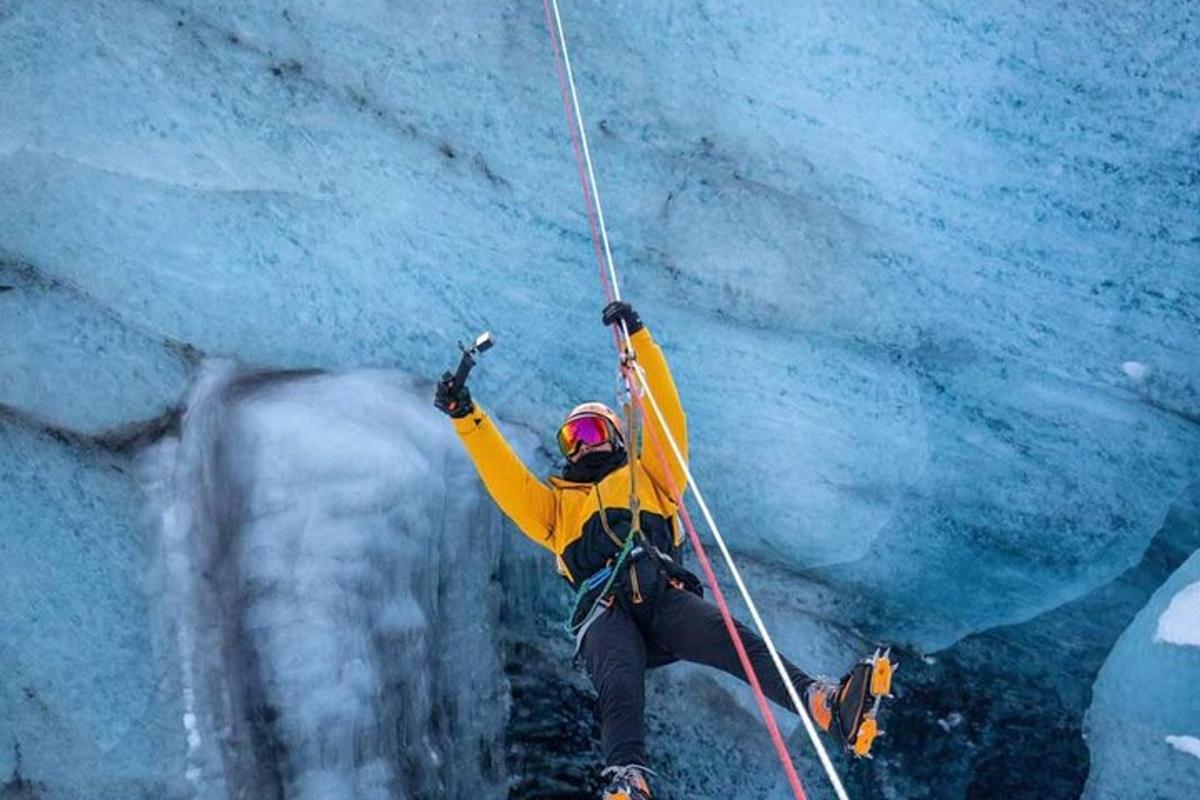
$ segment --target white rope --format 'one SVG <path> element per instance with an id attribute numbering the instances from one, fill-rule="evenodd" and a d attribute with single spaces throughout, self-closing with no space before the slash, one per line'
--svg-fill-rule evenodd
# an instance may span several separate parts
<path id="1" fill-rule="evenodd" d="M 757 628 L 786 687 L 789 695 L 839 800 L 849 800 L 846 791 L 792 680 L 731 555 L 714 519 L 649 386 L 642 366 L 635 361 L 633 365 L 642 392 L 649 401 L 655 415 L 677 461 L 682 467 L 687 483 L 718 546 Z"/>
<path id="2" fill-rule="evenodd" d="M 636 361 L 631 361 L 642 391 L 648 399 L 676 459 L 683 469 L 689 487 L 694 493 L 697 503 L 748 608 L 755 624 L 787 689 L 790 697 L 839 800 L 850 800 L 798 692 L 786 669 L 775 645 L 747 588 L 691 472 L 649 387 L 643 370 Z M 563 55 L 565 68 L 592 196 L 596 212 L 614 299 L 620 300 L 620 289 L 614 264 L 581 108 L 568 51 L 566 39 L 557 0 L 551 0 L 557 35 Z M 622 321 L 622 331 L 627 351 L 632 349 L 629 332 Z"/>
<path id="3" fill-rule="evenodd" d="M 615 300 L 621 300 L 620 290 L 613 260 L 598 187 L 593 168 L 589 145 L 571 64 L 557 0 L 551 0 L 556 30 L 562 53 L 575 116 L 581 140 L 582 147 L 591 193 L 597 216 L 606 262 L 610 275 L 610 280 Z M 625 329 L 626 345 L 628 349 L 628 331 Z"/>

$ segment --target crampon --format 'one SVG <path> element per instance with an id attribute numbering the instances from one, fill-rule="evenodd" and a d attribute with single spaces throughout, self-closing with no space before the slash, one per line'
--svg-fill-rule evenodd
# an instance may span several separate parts
<path id="1" fill-rule="evenodd" d="M 878 714 L 884 700 L 892 697 L 892 677 L 897 666 L 890 660 L 890 649 L 881 651 L 877 649 L 874 654 L 865 658 L 854 666 L 838 687 L 835 699 L 835 718 L 838 731 L 847 749 L 857 757 L 871 757 L 871 750 L 875 740 L 884 733 L 878 726 Z"/>
<path id="2" fill-rule="evenodd" d="M 871 757 L 871 750 L 875 739 L 884 734 L 878 727 L 878 714 L 884 699 L 891 697 L 892 677 L 897 665 L 890 660 L 890 650 L 881 651 L 877 649 L 874 654 L 861 660 L 836 686 L 831 684 L 816 684 L 809 696 L 809 710 L 813 719 L 822 729 L 840 737 L 845 747 L 857 757 Z"/>

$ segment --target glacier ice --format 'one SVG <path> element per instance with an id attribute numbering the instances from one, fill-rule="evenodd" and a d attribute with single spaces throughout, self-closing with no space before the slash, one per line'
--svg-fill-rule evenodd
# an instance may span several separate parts
<path id="1" fill-rule="evenodd" d="M 1188 645 L 1200 647 L 1200 581 L 1189 585 L 1173 596 L 1166 610 L 1162 613 L 1157 622 L 1154 641 L 1180 645 Z"/>
<path id="2" fill-rule="evenodd" d="M 176 732 L 180 704 L 167 675 L 171 651 L 159 648 L 153 635 L 155 600 L 145 581 L 153 566 L 152 538 L 141 520 L 141 500 L 129 458 L 96 446 L 79 447 L 44 433 L 34 433 L 0 414 L 0 609 L 4 609 L 0 635 L 0 796 L 8 776 L 21 774 L 49 797 L 107 797 L 146 798 L 174 796 L 181 774 L 173 768 L 182 754 L 183 740 Z"/>
<path id="3" fill-rule="evenodd" d="M 857 795 L 890 792 L 905 798 L 979 797 L 1079 797 L 1084 790 L 1089 755 L 1083 735 L 1083 715 L 1093 699 L 1093 683 L 1123 629 L 1132 623 L 1153 593 L 1200 548 L 1200 483 L 1196 483 L 1174 503 L 1139 562 L 1112 581 L 1072 601 L 1026 621 L 978 631 L 924 659 L 901 654 L 900 699 L 884 721 L 888 729 L 903 737 L 903 743 L 880 754 L 873 764 L 873 783 L 860 790 Z M 938 722 L 956 715 L 960 722 L 946 731 Z M 1030 784 L 1029 775 L 1037 775 L 1036 787 Z"/>
<path id="4" fill-rule="evenodd" d="M 1115 7 L 986 4 L 563 4 L 624 287 L 666 347 L 692 421 L 694 468 L 736 553 L 745 558 L 778 635 L 803 663 L 834 672 L 852 650 L 877 639 L 904 642 L 941 659 L 912 679 L 937 715 L 905 718 L 923 743 L 924 726 L 981 750 L 986 769 L 946 764 L 942 784 L 973 792 L 1007 745 L 989 737 L 1023 691 L 1058 702 L 1051 729 L 1073 738 L 1088 699 L 1055 671 L 1089 682 L 1097 654 L 1081 640 L 1110 641 L 1124 621 L 1103 598 L 1146 558 L 1168 511 L 1200 474 L 1200 297 L 1195 158 L 1199 20 L 1190 5 L 1165 0 Z M 223 671 L 184 646 L 179 620 L 225 620 L 195 568 L 211 551 L 155 554 L 152 543 L 190 532 L 211 438 L 198 432 L 205 386 L 222 379 L 200 357 L 228 357 L 248 370 L 331 369 L 339 374 L 269 381 L 255 397 L 298 403 L 350 367 L 402 367 L 409 376 L 434 377 L 454 359 L 453 340 L 489 326 L 501 343 L 472 388 L 502 415 L 550 439 L 560 413 L 581 400 L 611 398 L 614 381 L 589 245 L 538 2 L 328 4 L 309 0 L 180 4 L 14 0 L 0 7 L 0 463 L 13 480 L 0 487 L 5 604 L 19 613 L 0 633 L 0 667 L 23 678 L 0 689 L 0 777 L 14 766 L 6 729 L 19 732 L 25 776 L 50 786 L 174 792 L 192 757 L 197 781 L 214 781 L 211 693 L 185 712 L 181 677 L 192 668 L 199 693 Z M 271 705 L 303 693 L 273 724 L 300 749 L 321 747 L 314 720 L 355 720 L 379 675 L 354 663 L 331 689 L 349 716 L 326 715 L 313 675 L 333 672 L 335 649 L 361 646 L 361 627 L 316 625 L 309 643 L 269 592 L 246 605 L 246 620 L 269 619 L 237 652 L 269 666 L 251 696 Z M 312 573 L 289 573 L 266 541 L 306 545 L 285 510 L 239 524 L 253 566 L 248 585 L 293 591 L 317 581 L 300 610 L 328 620 L 342 566 L 373 567 L 335 546 L 375 547 L 383 524 L 375 510 L 362 511 L 363 526 L 312 551 Z M 290 479 L 347 469 L 339 454 L 287 434 L 286 421 L 233 402 L 229 424 L 251 425 L 255 459 L 286 452 Z M 254 502 L 321 510 L 324 493 L 277 484 L 274 470 L 214 472 Z M 502 600 L 508 635 L 524 637 L 554 611 L 560 588 L 527 565 L 530 596 Z M 139 464 L 161 516 L 148 534 L 130 477 L 132 454 L 172 425 L 177 405 L 193 416 Z M 82 607 L 98 622 L 81 640 L 97 658 L 62 649 L 61 612 Z M 682 702 L 708 679 L 683 669 L 662 678 L 662 696 Z M 922 796 L 880 760 L 863 786 Z M 958 690 L 983 673 L 1003 697 L 972 705 Z M 91 749 L 105 718 L 129 737 L 115 751 Z M 453 449 L 429 418 L 413 446 Z M 996 674 L 989 657 L 1027 654 L 1017 675 Z M 295 792 L 355 773 L 293 775 Z M 1153 591 L 1139 581 L 1118 591 L 1122 609 Z M 381 392 L 408 379 L 352 373 Z M 415 756 L 414 786 L 444 774 Z M 282 656 L 293 643 L 313 657 L 299 665 Z M 481 498 L 475 526 L 499 524 Z M 946 733 L 936 723 L 954 711 L 966 721 Z M 351 415 L 327 427 L 353 440 Z M 731 749 L 729 763 L 770 767 Z M 371 415 L 332 388 L 337 405 Z M 414 660 L 403 678 L 425 686 Z M 362 491 L 391 491 L 363 477 Z"/>
<path id="5" fill-rule="evenodd" d="M 374 797 L 503 796 L 503 761 L 499 749 L 506 713 L 506 687 L 499 659 L 495 574 L 500 551 L 499 515 L 487 505 L 450 430 L 439 423 L 422 392 L 395 373 L 258 373 L 215 362 L 206 366 L 188 403 L 180 438 L 167 438 L 144 456 L 140 467 L 161 525 L 161 602 L 179 655 L 180 733 L 186 733 L 185 775 L 194 796 Z"/>
<path id="6" fill-rule="evenodd" d="M 1124 797 L 1155 797 L 1183 800 L 1194 797 L 1200 784 L 1200 752 L 1192 745 L 1200 734 L 1200 692 L 1195 691 L 1195 677 L 1200 669 L 1200 644 L 1184 637 L 1162 637 L 1163 625 L 1196 628 L 1195 587 L 1200 578 L 1200 552 L 1196 553 L 1160 588 L 1115 645 L 1093 686 L 1094 699 L 1087 715 L 1088 742 L 1092 764 L 1084 797 L 1090 800 Z M 1190 603 L 1191 613 L 1183 616 Z"/>
<path id="7" fill-rule="evenodd" d="M 190 359 L 186 349 L 127 323 L 116 313 L 67 286 L 39 275 L 30 265 L 0 260 L 0 284 L 7 288 L 0 295 L 0 339 L 10 342 L 21 341 L 21 346 L 0 348 L 0 403 L 50 425 L 87 434 L 105 434 L 119 438 L 131 423 L 141 423 L 167 413 L 177 404 L 190 379 Z"/>
<path id="8" fill-rule="evenodd" d="M 1016 4 L 1003 15 L 947 8 L 825 10 L 817 21 L 790 6 L 764 5 L 746 16 L 712 14 L 706 34 L 680 9 L 633 15 L 583 6 L 568 11 L 615 240 L 629 290 L 670 349 L 701 443 L 695 468 L 745 552 L 786 565 L 850 564 L 838 577 L 869 586 L 879 554 L 914 553 L 888 566 L 896 575 L 887 613 L 904 635 L 934 647 L 987 624 L 1023 620 L 1110 580 L 1138 559 L 1166 504 L 1195 471 L 1193 434 L 1169 415 L 1195 413 L 1194 290 L 1183 278 L 1197 263 L 1188 196 L 1171 187 L 1187 172 L 1188 22 L 1166 2 L 1096 20 L 1081 12 L 1046 16 Z M 129 325 L 201 351 L 284 368 L 389 363 L 400 353 L 411 371 L 432 376 L 446 365 L 447 344 L 478 325 L 494 328 L 508 352 L 479 383 L 498 410 L 548 432 L 563 407 L 611 393 L 603 333 L 575 334 L 599 304 L 540 19 L 536 4 L 489 3 L 410 9 L 369 5 L 350 13 L 301 2 L 234 10 L 220 4 L 146 5 L 133 24 L 124 5 L 14 4 L 2 23 L 13 54 L 1 73 L 12 113 L 0 138 L 0 214 L 7 251 L 120 315 Z M 909 615 L 933 581 L 944 594 L 946 615 Z M 1065 531 L 1064 553 L 1040 560 L 1038 531 Z M 781 419 L 739 413 L 758 404 L 769 386 Z M 970 561 L 984 592 L 950 579 Z M 1121 371 L 1133 359 L 1152 370 L 1139 385 Z M 79 387 L 85 406 L 99 403 L 100 385 Z M 95 89 L 80 97 L 73 87 L 90 75 Z M 663 47 L 681 35 L 693 48 Z"/>

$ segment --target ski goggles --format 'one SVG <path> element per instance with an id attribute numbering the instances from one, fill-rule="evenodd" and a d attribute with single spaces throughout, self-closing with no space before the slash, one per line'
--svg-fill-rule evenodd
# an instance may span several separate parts
<path id="1" fill-rule="evenodd" d="M 582 446 L 595 446 L 610 442 L 617 443 L 620 437 L 612 423 L 601 415 L 585 414 L 568 419 L 558 431 L 557 440 L 559 448 L 563 455 L 569 458 Z"/>

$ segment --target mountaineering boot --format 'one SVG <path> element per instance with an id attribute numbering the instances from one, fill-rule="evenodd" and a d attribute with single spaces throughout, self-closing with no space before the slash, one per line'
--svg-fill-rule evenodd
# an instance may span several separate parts
<path id="1" fill-rule="evenodd" d="M 816 681 L 807 688 L 806 701 L 811 718 L 822 730 L 831 731 L 840 736 L 844 745 L 857 757 L 868 757 L 875 738 L 883 734 L 878 728 L 877 718 L 883 699 L 891 697 L 892 676 L 896 666 L 890 661 L 889 651 L 877 652 L 862 660 L 836 685 L 823 681 Z"/>
<path id="2" fill-rule="evenodd" d="M 824 731 L 829 731 L 833 717 L 833 706 L 839 685 L 825 680 L 818 679 L 808 686 L 805 693 L 806 704 L 810 717 L 819 728 Z"/>
<path id="3" fill-rule="evenodd" d="M 610 766 L 602 771 L 602 776 L 608 779 L 609 783 L 602 796 L 603 800 L 650 800 L 652 795 L 645 776 L 654 774 L 650 769 L 637 765 Z"/>

